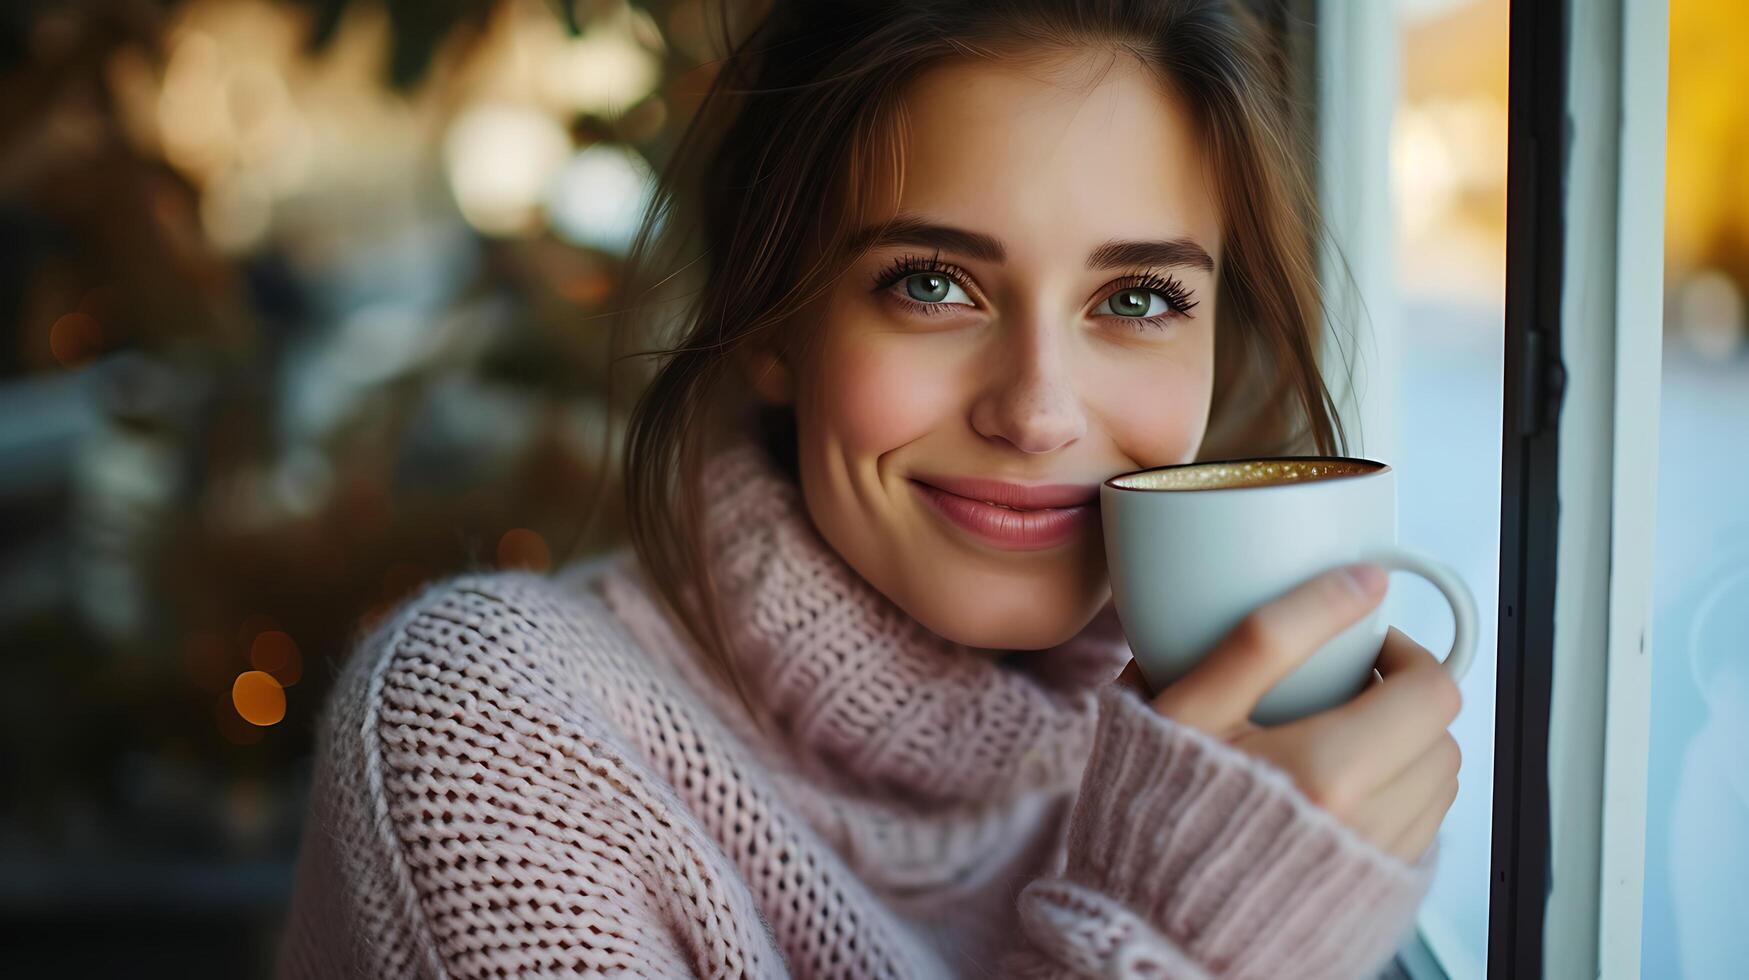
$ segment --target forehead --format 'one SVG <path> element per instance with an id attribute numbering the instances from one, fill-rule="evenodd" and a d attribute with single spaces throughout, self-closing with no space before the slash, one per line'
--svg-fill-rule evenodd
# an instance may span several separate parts
<path id="1" fill-rule="evenodd" d="M 1191 237 L 1213 255 L 1220 244 L 1217 208 L 1204 146 L 1183 101 L 1133 58 L 1097 50 L 1008 61 L 956 60 L 939 64 L 918 75 L 900 96 L 905 135 L 899 156 L 905 179 L 896 206 L 998 236 L 1018 259 L 1071 248 L 1089 249 L 1111 238 Z M 889 187 L 891 172 L 878 163 L 873 169 L 876 186 Z"/>

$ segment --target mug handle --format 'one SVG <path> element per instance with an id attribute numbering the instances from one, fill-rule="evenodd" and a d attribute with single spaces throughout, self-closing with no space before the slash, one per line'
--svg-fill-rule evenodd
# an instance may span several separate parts
<path id="1" fill-rule="evenodd" d="M 1411 572 L 1429 581 L 1444 595 L 1453 613 L 1455 627 L 1452 647 L 1442 662 L 1455 681 L 1461 680 L 1469 668 L 1475 652 L 1476 628 L 1476 613 L 1473 595 L 1460 576 L 1448 566 L 1417 552 L 1395 546 L 1384 546 L 1362 553 L 1361 560 L 1376 563 L 1386 568 Z"/>

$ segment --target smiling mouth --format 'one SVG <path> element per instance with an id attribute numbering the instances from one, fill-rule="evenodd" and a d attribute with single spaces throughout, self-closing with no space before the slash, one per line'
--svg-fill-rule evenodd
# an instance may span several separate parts
<path id="1" fill-rule="evenodd" d="M 1093 526 L 1098 510 L 1096 501 L 1062 507 L 1020 508 L 956 494 L 918 480 L 911 480 L 912 485 L 935 515 L 981 544 L 1003 550 L 1038 550 L 1055 547 L 1077 540 Z"/>

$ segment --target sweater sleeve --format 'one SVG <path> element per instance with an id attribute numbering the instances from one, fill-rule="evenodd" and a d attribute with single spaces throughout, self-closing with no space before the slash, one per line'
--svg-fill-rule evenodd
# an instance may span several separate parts
<path id="1" fill-rule="evenodd" d="M 1166 978 L 1184 980 L 1296 977 L 1308 980 L 1356 980 L 1377 975 L 1410 929 L 1437 860 L 1438 842 L 1412 866 L 1365 841 L 1304 795 L 1285 772 L 1204 733 L 1166 718 L 1129 690 L 1113 684 L 1102 690 L 1095 744 L 1070 821 L 1062 873 L 1033 880 L 1019 894 L 1019 914 L 1026 945 L 1008 958 L 1003 976 L 1045 978 Z"/>
<path id="2" fill-rule="evenodd" d="M 279 978 L 345 978 L 570 976 L 778 978 L 786 968 L 749 893 L 711 841 L 661 782 L 650 779 L 616 739 L 530 669 L 530 625 L 504 606 L 471 592 L 465 584 L 430 591 L 360 645 L 329 696 L 318 737 L 311 798 L 290 912 L 279 947 Z"/>

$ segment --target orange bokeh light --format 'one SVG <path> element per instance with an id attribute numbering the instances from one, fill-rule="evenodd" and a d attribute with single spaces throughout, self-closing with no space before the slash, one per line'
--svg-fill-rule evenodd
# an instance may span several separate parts
<path id="1" fill-rule="evenodd" d="M 551 557 L 547 543 L 537 532 L 524 528 L 516 528 L 505 532 L 498 543 L 497 551 L 498 565 L 507 568 L 522 568 L 543 573 L 550 567 Z"/>
<path id="2" fill-rule="evenodd" d="M 64 367 L 77 367 L 89 361 L 101 352 L 103 342 L 101 328 L 96 318 L 87 313 L 73 312 L 60 316 L 51 327 L 49 335 L 50 350 L 56 361 Z"/>
<path id="3" fill-rule="evenodd" d="M 264 727 L 278 723 L 285 716 L 286 704 L 283 688 L 271 674 L 258 670 L 252 670 L 239 673 L 232 687 L 232 702 L 239 716 L 254 725 Z"/>
<path id="4" fill-rule="evenodd" d="M 296 642 L 285 632 L 278 630 L 264 630 L 256 635 L 251 644 L 250 662 L 256 669 L 269 673 L 282 686 L 290 687 L 301 678 L 301 654 Z"/>

